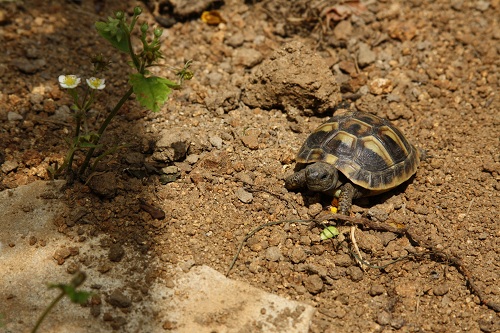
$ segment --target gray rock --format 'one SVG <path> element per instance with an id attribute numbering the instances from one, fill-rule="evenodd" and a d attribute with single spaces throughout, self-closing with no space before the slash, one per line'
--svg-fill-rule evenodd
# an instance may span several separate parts
<path id="1" fill-rule="evenodd" d="M 226 43 L 230 46 L 235 47 L 235 48 L 241 46 L 244 42 L 244 35 L 240 32 L 236 32 L 236 33 L 226 39 Z"/>
<path id="2" fill-rule="evenodd" d="M 23 120 L 23 116 L 18 113 L 11 111 L 9 111 L 7 115 L 8 122 L 9 121 L 16 121 Z"/>
<path id="3" fill-rule="evenodd" d="M 272 246 L 268 248 L 267 247 L 265 254 L 265 258 L 270 261 L 274 262 L 278 262 L 282 256 L 281 250 L 276 246 Z"/>
<path id="4" fill-rule="evenodd" d="M 108 301 L 108 303 L 116 307 L 121 308 L 127 308 L 131 306 L 131 302 L 130 298 L 126 296 L 121 292 L 119 290 L 115 290 L 109 297 L 107 301 Z"/>
<path id="5" fill-rule="evenodd" d="M 177 128 L 173 129 L 169 129 L 161 131 L 161 137 L 156 144 L 155 151 L 152 156 L 154 160 L 165 162 L 180 161 L 185 157 L 190 145 L 191 133 L 184 128 Z"/>
<path id="6" fill-rule="evenodd" d="M 249 192 L 248 192 L 242 188 L 238 188 L 235 192 L 236 195 L 239 200 L 244 203 L 251 203 L 253 199 L 253 194 Z"/>
<path id="7" fill-rule="evenodd" d="M 362 67 L 364 67 L 376 61 L 376 55 L 366 43 L 361 43 L 359 44 L 358 55 L 358 64 Z"/>
<path id="8" fill-rule="evenodd" d="M 291 251 L 289 257 L 290 255 L 290 260 L 294 263 L 299 263 L 304 262 L 307 257 L 307 255 L 301 246 L 295 246 Z"/>
<path id="9" fill-rule="evenodd" d="M 8 160 L 3 163 L 1 167 L 2 172 L 7 173 L 8 173 L 17 169 L 19 165 L 16 161 L 10 160 Z"/>
<path id="10" fill-rule="evenodd" d="M 223 144 L 223 142 L 222 138 L 216 135 L 212 135 L 214 136 L 209 136 L 209 141 L 212 145 L 218 149 L 221 149 Z"/>
<path id="11" fill-rule="evenodd" d="M 258 51 L 254 49 L 250 48 L 239 48 L 234 51 L 233 57 L 234 65 L 240 65 L 249 68 L 251 68 L 263 61 L 263 55 Z"/>

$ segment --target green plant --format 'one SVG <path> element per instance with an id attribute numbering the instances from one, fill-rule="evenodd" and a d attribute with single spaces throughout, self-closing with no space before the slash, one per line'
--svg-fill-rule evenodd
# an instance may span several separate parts
<path id="1" fill-rule="evenodd" d="M 91 293 L 84 291 L 77 291 L 76 288 L 83 284 L 86 279 L 86 274 L 82 272 L 78 272 L 75 276 L 70 282 L 69 284 L 53 284 L 49 285 L 49 288 L 56 288 L 61 290 L 60 294 L 52 301 L 39 318 L 36 323 L 31 333 L 35 333 L 38 329 L 48 314 L 61 299 L 66 295 L 73 303 L 80 304 L 85 304 L 91 295 Z"/>
<path id="2" fill-rule="evenodd" d="M 110 62 L 101 55 L 94 56 L 90 59 L 95 69 L 86 84 L 82 95 L 76 90 L 82 79 L 74 75 L 60 75 L 59 80 L 61 87 L 67 89 L 73 100 L 72 110 L 74 111 L 75 127 L 73 138 L 68 141 L 70 147 L 61 166 L 48 169 L 53 178 L 58 178 L 64 171 L 71 180 L 74 175 L 73 166 L 74 156 L 77 151 L 86 151 L 85 158 L 75 174 L 80 177 L 85 174 L 96 149 L 101 147 L 99 142 L 108 125 L 126 101 L 134 94 L 137 101 L 144 107 L 157 113 L 167 100 L 173 89 L 179 89 L 184 81 L 192 78 L 193 74 L 189 69 L 191 61 L 187 61 L 182 69 L 175 70 L 179 82 L 174 82 L 162 77 L 152 75 L 148 69 L 153 66 L 159 66 L 158 61 L 163 58 L 160 46 L 160 40 L 163 30 L 158 28 L 153 29 L 151 38 L 147 38 L 150 31 L 148 24 L 144 23 L 140 26 L 140 36 L 141 46 L 138 51 L 134 51 L 131 38 L 139 16 L 142 12 L 141 7 L 135 7 L 133 15 L 129 23 L 124 12 L 118 11 L 105 22 L 96 22 L 95 27 L 98 33 L 109 42 L 116 49 L 127 54 L 130 58 L 130 65 L 135 71 L 128 76 L 130 87 L 110 112 L 100 126 L 97 131 L 93 131 L 87 123 L 87 115 L 97 96 L 98 91 L 105 88 L 105 79 L 93 77 L 106 70 Z M 108 153 L 117 149 L 110 149 Z"/>

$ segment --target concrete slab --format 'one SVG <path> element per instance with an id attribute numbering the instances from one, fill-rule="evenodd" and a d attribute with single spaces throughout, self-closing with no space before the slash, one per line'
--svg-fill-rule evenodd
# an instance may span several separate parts
<path id="1" fill-rule="evenodd" d="M 162 295 L 165 289 L 161 287 L 152 294 L 166 296 L 164 300 L 157 300 L 158 308 L 164 309 L 158 316 L 171 327 L 173 332 L 184 333 L 190 332 L 205 333 L 215 332 L 219 333 L 240 332 L 284 332 L 293 333 L 308 332 L 311 319 L 315 309 L 311 306 L 277 296 L 253 287 L 245 283 L 229 279 L 222 274 L 206 266 L 198 266 L 191 269 L 188 273 L 180 275 L 176 282 L 176 286 L 166 295 Z"/>
<path id="2" fill-rule="evenodd" d="M 307 332 L 314 310 L 311 306 L 292 301 L 270 294 L 244 283 L 228 279 L 216 271 L 206 266 L 196 266 L 184 273 L 178 265 L 166 267 L 154 258 L 147 258 L 150 265 L 162 265 L 163 270 L 168 269 L 170 275 L 174 277 L 175 286 L 168 285 L 161 280 L 155 282 L 149 289 L 148 295 L 133 303 L 127 310 L 114 308 L 103 299 L 101 315 L 96 318 L 91 315 L 89 309 L 71 303 L 65 299 L 55 307 L 41 328 L 40 332 L 62 333 L 102 333 L 112 331 L 110 323 L 103 320 L 102 313 L 109 313 L 114 317 L 123 316 L 127 322 L 119 328 L 120 332 L 154 333 L 165 332 L 215 332 L 219 333 L 244 332 Z M 87 282 L 80 288 L 91 291 L 90 285 L 100 285 L 98 292 L 104 298 L 115 290 L 123 291 L 124 295 L 130 295 L 129 281 L 143 281 L 143 272 L 129 269 L 132 267 L 142 267 L 139 256 L 130 248 L 125 249 L 127 254 L 122 262 L 112 264 L 112 269 L 104 274 L 98 271 L 99 263 L 109 263 L 106 249 L 100 245 L 101 238 L 88 239 L 83 243 L 77 243 L 57 231 L 54 221 L 66 207 L 59 194 L 63 181 L 49 182 L 38 181 L 28 185 L 0 192 L 0 333 L 13 333 L 30 332 L 39 315 L 59 292 L 47 289 L 47 283 L 67 283 L 71 277 L 66 271 L 67 263 L 59 266 L 53 258 L 54 253 L 62 247 L 79 246 L 79 255 L 93 258 L 93 264 L 84 268 L 88 276 Z M 36 245 L 30 245 L 31 238 L 36 237 Z M 78 255 L 70 260 L 78 262 Z"/>

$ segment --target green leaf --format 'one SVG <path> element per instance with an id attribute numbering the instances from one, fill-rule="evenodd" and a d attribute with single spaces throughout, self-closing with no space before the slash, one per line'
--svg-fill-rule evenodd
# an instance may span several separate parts
<path id="1" fill-rule="evenodd" d="M 130 75 L 130 83 L 133 87 L 133 90 L 139 103 L 144 107 L 148 108 L 154 112 L 158 112 L 166 101 L 171 92 L 171 88 L 177 88 L 180 86 L 169 80 L 159 77 L 154 76 L 148 77 L 144 77 L 144 75 L 139 73 Z"/>
<path id="2" fill-rule="evenodd" d="M 95 25 L 96 29 L 100 35 L 111 43 L 114 47 L 123 52 L 129 53 L 129 47 L 128 40 L 127 36 L 128 32 L 123 30 L 120 26 L 120 21 L 116 19 L 109 17 L 107 22 L 96 22 Z"/>
<path id="3" fill-rule="evenodd" d="M 322 240 L 330 239 L 339 235 L 339 232 L 337 228 L 333 226 L 328 226 L 322 231 L 320 236 Z"/>
<path id="4" fill-rule="evenodd" d="M 75 287 L 71 285 L 67 284 L 52 284 L 48 286 L 50 287 L 48 288 L 57 288 L 61 290 L 73 303 L 84 304 L 86 303 L 91 294 L 90 292 L 82 291 L 77 291 Z"/>

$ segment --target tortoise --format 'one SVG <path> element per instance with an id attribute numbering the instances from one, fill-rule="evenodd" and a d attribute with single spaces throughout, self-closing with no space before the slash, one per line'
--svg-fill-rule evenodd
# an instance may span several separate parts
<path id="1" fill-rule="evenodd" d="M 379 194 L 394 188 L 406 181 L 415 174 L 421 158 L 421 152 L 414 147 L 396 127 L 387 120 L 366 112 L 356 111 L 348 111 L 334 116 L 315 130 L 307 139 L 299 151 L 296 159 L 297 165 L 296 172 L 285 179 L 285 187 L 289 190 L 293 190 L 303 188 L 332 195 L 338 194 L 340 189 L 339 202 L 339 212 L 345 215 L 349 214 L 353 199 Z"/>

